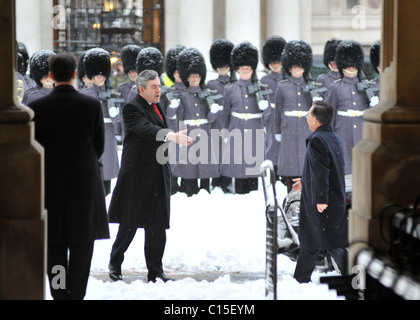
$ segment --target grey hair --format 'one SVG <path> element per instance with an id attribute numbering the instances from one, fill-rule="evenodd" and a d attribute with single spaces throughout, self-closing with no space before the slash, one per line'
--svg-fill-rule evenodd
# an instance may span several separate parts
<path id="1" fill-rule="evenodd" d="M 153 70 L 143 70 L 138 76 L 136 80 L 136 84 L 137 90 L 139 93 L 139 88 L 140 86 L 144 88 L 146 88 L 147 83 L 149 80 L 153 80 L 157 78 L 159 78 L 159 76 L 157 72 Z"/>

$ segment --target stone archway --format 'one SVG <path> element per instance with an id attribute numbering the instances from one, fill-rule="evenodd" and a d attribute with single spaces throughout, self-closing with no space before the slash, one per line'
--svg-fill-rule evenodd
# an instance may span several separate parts
<path id="1" fill-rule="evenodd" d="M 366 241 L 371 246 L 383 252 L 388 252 L 389 246 L 380 235 L 380 212 L 388 204 L 395 203 L 405 207 L 413 203 L 420 194 L 420 90 L 418 90 L 418 82 L 420 67 L 418 56 L 420 49 L 420 44 L 414 40 L 413 35 L 420 33 L 420 21 L 418 17 L 420 10 L 420 5 L 419 1 L 399 0 L 384 0 L 383 5 L 383 16 L 381 50 L 381 103 L 376 107 L 366 112 L 364 117 L 363 140 L 353 149 L 353 204 L 350 213 L 350 241 Z M 352 246 L 350 250 L 350 262 L 360 248 L 360 246 Z M 383 228 L 388 228 L 388 221 L 384 221 Z"/>
<path id="2" fill-rule="evenodd" d="M 33 114 L 31 110 L 17 103 L 15 91 L 16 77 L 17 44 L 15 34 L 15 0 L 2 1 L 2 9 L 0 13 L 0 40 L 2 44 L 0 51 L 1 62 L 0 67 L 1 76 L 0 81 L 0 271 L 0 299 L 45 299 L 46 262 L 46 216 L 44 212 L 43 193 L 43 149 L 34 139 L 33 125 L 31 121 Z"/>

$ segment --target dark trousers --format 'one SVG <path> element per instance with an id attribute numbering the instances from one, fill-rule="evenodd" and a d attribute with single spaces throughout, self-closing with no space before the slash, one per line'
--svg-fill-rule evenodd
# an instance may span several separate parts
<path id="1" fill-rule="evenodd" d="M 149 276 L 157 275 L 163 272 L 162 260 L 166 243 L 166 229 L 160 226 L 151 225 L 144 228 L 145 235 L 144 254 Z M 136 227 L 130 227 L 123 224 L 120 224 L 117 236 L 113 245 L 110 257 L 110 266 L 120 269 L 123 262 L 125 253 L 132 241 L 137 231 Z"/>
<path id="2" fill-rule="evenodd" d="M 252 191 L 258 190 L 258 178 L 235 178 L 235 193 L 238 194 L 246 194 Z"/>
<path id="3" fill-rule="evenodd" d="M 317 260 L 319 253 L 324 250 L 317 249 L 300 248 L 299 254 L 294 275 L 294 277 L 298 282 L 302 283 L 311 281 L 311 275 L 316 265 Z M 336 248 L 332 249 L 324 249 L 333 258 L 336 263 L 338 268 L 343 276 L 348 274 L 347 268 L 348 268 L 347 260 L 348 262 L 348 254 L 347 249 L 343 248 Z"/>
<path id="4" fill-rule="evenodd" d="M 228 189 L 232 187 L 232 178 L 223 176 L 220 176 L 220 177 L 212 179 L 212 187 L 220 187 L 223 191 L 225 193 L 230 193 L 231 191 L 232 190 Z"/>
<path id="5" fill-rule="evenodd" d="M 94 241 L 86 243 L 55 245 L 48 245 L 48 255 L 47 270 L 50 286 L 50 291 L 54 300 L 83 300 L 86 292 L 94 246 Z"/>
<path id="6" fill-rule="evenodd" d="M 186 179 L 182 178 L 180 186 L 178 190 L 181 192 L 186 193 L 188 197 L 190 197 L 195 194 L 199 193 L 200 189 L 204 189 L 210 193 L 210 179 L 200 179 L 200 185 L 199 187 L 198 185 L 198 181 L 199 179 Z"/>

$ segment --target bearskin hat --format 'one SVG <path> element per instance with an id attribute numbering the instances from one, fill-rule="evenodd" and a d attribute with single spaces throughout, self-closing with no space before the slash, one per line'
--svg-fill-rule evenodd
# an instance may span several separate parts
<path id="1" fill-rule="evenodd" d="M 180 52 L 184 49 L 185 49 L 185 46 L 181 45 L 175 45 L 169 49 L 166 55 L 165 65 L 166 69 L 166 73 L 169 78 L 172 82 L 175 82 L 174 74 L 177 69 L 177 60 Z"/>
<path id="2" fill-rule="evenodd" d="M 331 61 L 335 61 L 336 53 L 338 45 L 341 43 L 341 40 L 333 38 L 327 41 L 324 48 L 323 59 L 324 65 L 328 68 L 329 68 L 329 64 Z"/>
<path id="3" fill-rule="evenodd" d="M 233 43 L 230 41 L 226 39 L 218 39 L 211 45 L 210 50 L 210 62 L 212 66 L 213 69 L 216 70 L 221 67 L 230 66 L 231 62 L 230 60 L 231 52 L 234 47 Z"/>
<path id="4" fill-rule="evenodd" d="M 284 72 L 288 75 L 291 76 L 290 70 L 294 65 L 298 65 L 304 69 L 304 75 L 305 79 L 307 79 L 312 66 L 313 56 L 311 47 L 307 41 L 301 40 L 293 40 L 286 43 L 282 56 L 282 60 L 281 60 L 283 67 Z"/>
<path id="5" fill-rule="evenodd" d="M 24 75 L 25 74 L 21 72 L 24 72 L 24 60 L 23 55 L 19 52 L 18 51 L 17 58 L 17 69 L 20 74 Z"/>
<path id="6" fill-rule="evenodd" d="M 248 41 L 243 41 L 235 46 L 232 50 L 231 55 L 231 63 L 233 70 L 237 70 L 241 66 L 250 66 L 255 72 L 258 65 L 259 58 L 258 57 L 258 49 L 252 44 Z"/>
<path id="7" fill-rule="evenodd" d="M 28 68 L 29 62 L 29 54 L 26 47 L 24 43 L 18 42 L 18 54 L 19 52 L 22 56 L 23 61 L 22 62 L 21 69 L 18 69 L 19 73 L 23 74 L 22 75 L 26 74 Z"/>
<path id="8" fill-rule="evenodd" d="M 281 62 L 282 53 L 286 44 L 286 43 L 285 39 L 279 36 L 271 36 L 271 37 L 267 39 L 263 46 L 262 50 L 262 54 L 263 62 L 266 68 L 269 69 L 269 64 L 276 61 Z"/>
<path id="9" fill-rule="evenodd" d="M 336 58 L 335 60 L 340 73 L 343 78 L 344 75 L 342 70 L 349 67 L 354 67 L 358 69 L 358 73 L 359 77 L 363 71 L 364 59 L 364 53 L 361 45 L 357 41 L 351 40 L 343 40 L 337 48 Z"/>
<path id="10" fill-rule="evenodd" d="M 42 83 L 40 81 L 43 77 L 48 75 L 49 73 L 49 62 L 48 60 L 51 55 L 55 55 L 56 54 L 52 51 L 48 50 L 39 50 L 31 57 L 30 62 L 30 72 L 32 79 L 36 82 L 38 86 L 42 87 Z"/>
<path id="11" fill-rule="evenodd" d="M 149 47 L 142 49 L 138 54 L 136 61 L 136 69 L 139 74 L 143 71 L 146 70 L 152 70 L 156 71 L 159 75 L 160 76 L 162 74 L 163 70 L 163 56 L 161 52 L 157 49 L 153 47 Z"/>
<path id="12" fill-rule="evenodd" d="M 91 79 L 97 75 L 102 75 L 107 78 L 109 78 L 111 74 L 111 65 L 110 56 L 109 52 L 101 48 L 93 48 L 88 50 L 85 55 L 83 60 L 86 76 Z"/>
<path id="13" fill-rule="evenodd" d="M 188 79 L 191 74 L 199 74 L 201 77 L 200 86 L 203 87 L 205 83 L 206 75 L 207 71 L 206 67 L 205 60 L 201 52 L 195 48 L 186 48 L 180 52 L 178 56 L 177 67 L 180 77 L 185 86 L 189 87 Z"/>
<path id="14" fill-rule="evenodd" d="M 86 52 L 83 52 L 79 57 L 77 67 L 77 75 L 80 82 L 83 83 L 83 78 L 86 74 L 84 66 L 84 59 Z"/>
<path id="15" fill-rule="evenodd" d="M 380 62 L 380 39 L 372 44 L 370 51 L 370 58 L 371 64 L 375 72 L 379 74 L 378 69 Z"/>
<path id="16" fill-rule="evenodd" d="M 141 47 L 137 45 L 127 45 L 122 48 L 121 53 L 121 59 L 123 64 L 124 70 L 124 71 L 127 75 L 130 70 L 136 70 L 136 62 L 138 54 L 141 50 Z"/>

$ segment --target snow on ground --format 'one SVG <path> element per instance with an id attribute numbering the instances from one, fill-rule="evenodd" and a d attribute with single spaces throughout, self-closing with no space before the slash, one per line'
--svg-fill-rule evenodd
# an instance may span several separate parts
<path id="1" fill-rule="evenodd" d="M 165 272 L 169 274 L 219 273 L 223 274 L 214 281 L 196 280 L 188 276 L 176 281 L 164 283 L 159 280 L 155 283 L 146 283 L 144 279 L 134 281 L 130 283 L 103 281 L 90 276 L 85 300 L 242 300 L 265 300 L 265 282 L 263 278 L 265 270 L 265 207 L 263 191 L 260 185 L 259 190 L 246 195 L 224 194 L 218 187 L 210 194 L 202 190 L 199 194 L 189 198 L 180 192 L 172 196 L 171 227 L 167 232 L 167 243 L 163 262 Z M 329 290 L 327 285 L 319 284 L 319 277 L 326 275 L 314 271 L 311 284 L 300 284 L 292 278 L 296 264 L 286 257 L 278 254 L 278 299 L 317 299 L 340 299 L 335 291 Z M 143 229 L 139 229 L 131 245 L 126 253 L 122 269 L 123 274 L 133 272 L 146 272 L 143 249 L 144 241 Z M 111 239 L 96 241 L 91 270 L 92 272 L 107 273 L 110 251 L 118 229 L 118 225 L 110 224 Z M 257 280 L 233 281 L 228 273 L 258 274 Z M 286 193 L 284 186 L 279 183 L 277 187 L 280 204 Z M 106 201 L 110 202 L 110 195 Z"/>

